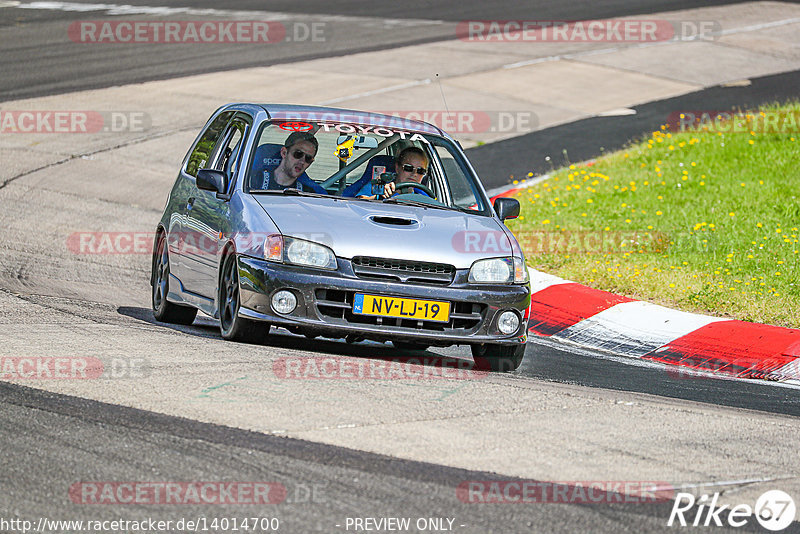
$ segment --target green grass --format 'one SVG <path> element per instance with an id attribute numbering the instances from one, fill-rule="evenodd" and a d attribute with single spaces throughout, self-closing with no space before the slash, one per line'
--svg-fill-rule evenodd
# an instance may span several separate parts
<path id="1" fill-rule="evenodd" d="M 547 181 L 522 191 L 518 197 L 522 206 L 521 216 L 508 224 L 521 241 L 530 266 L 589 286 L 689 311 L 800 328 L 799 248 L 800 206 L 800 143 L 798 133 L 725 133 L 710 131 L 671 133 L 664 127 L 642 142 L 601 158 L 590 166 L 572 166 L 555 171 Z M 765 113 L 791 113 L 800 118 L 800 102 L 762 108 Z"/>

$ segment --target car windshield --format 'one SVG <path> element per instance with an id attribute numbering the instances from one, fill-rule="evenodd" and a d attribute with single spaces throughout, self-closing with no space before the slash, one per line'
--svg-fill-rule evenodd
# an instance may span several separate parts
<path id="1" fill-rule="evenodd" d="M 461 151 L 450 140 L 432 134 L 394 128 L 334 122 L 289 120 L 264 121 L 257 132 L 246 181 L 246 191 L 253 194 L 282 193 L 287 185 L 303 192 L 348 198 L 381 201 L 384 185 L 391 180 L 395 183 L 396 193 L 389 200 L 394 203 L 462 210 L 488 216 L 491 212 Z M 292 146 L 282 151 L 288 141 Z M 396 164 L 402 158 L 401 165 Z"/>

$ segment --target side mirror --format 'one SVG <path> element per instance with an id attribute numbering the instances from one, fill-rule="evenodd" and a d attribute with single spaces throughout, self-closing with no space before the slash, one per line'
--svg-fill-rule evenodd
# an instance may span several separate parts
<path id="1" fill-rule="evenodd" d="M 520 212 L 520 205 L 518 200 L 511 198 L 500 197 L 495 200 L 494 207 L 496 213 L 501 220 L 512 219 L 518 217 Z"/>
<path id="2" fill-rule="evenodd" d="M 199 189 L 211 191 L 218 193 L 225 193 L 226 174 L 222 171 L 211 169 L 202 169 L 198 171 L 196 179 L 196 184 Z"/>

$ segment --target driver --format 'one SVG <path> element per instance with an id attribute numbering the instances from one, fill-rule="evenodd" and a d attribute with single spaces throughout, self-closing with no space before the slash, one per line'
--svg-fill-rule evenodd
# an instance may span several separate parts
<path id="1" fill-rule="evenodd" d="M 401 151 L 395 159 L 395 169 L 396 179 L 392 182 L 385 184 L 383 195 L 359 195 L 359 198 L 372 200 L 376 199 L 389 198 L 395 193 L 396 188 L 395 183 L 408 182 L 412 182 L 421 183 L 422 179 L 427 175 L 428 158 L 422 149 L 415 147 L 408 147 Z M 412 188 L 413 192 L 422 195 L 431 196 L 423 190 L 417 188 Z"/>
<path id="2" fill-rule="evenodd" d="M 395 183 L 412 182 L 421 183 L 422 179 L 427 175 L 429 162 L 428 158 L 423 150 L 417 147 L 412 146 L 402 150 L 396 159 L 395 167 L 397 176 L 395 181 L 385 184 L 384 189 L 384 198 L 390 197 L 395 193 L 396 187 Z M 425 191 L 417 188 L 412 188 L 413 193 L 429 196 Z"/>

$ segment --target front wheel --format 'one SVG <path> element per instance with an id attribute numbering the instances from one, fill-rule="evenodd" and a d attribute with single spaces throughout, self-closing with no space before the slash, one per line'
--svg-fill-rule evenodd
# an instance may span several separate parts
<path id="1" fill-rule="evenodd" d="M 476 369 L 497 372 L 508 372 L 516 370 L 521 364 L 525 351 L 526 344 L 514 345 L 502 345 L 483 344 L 479 345 L 472 345 L 471 349 Z"/>
<path id="2" fill-rule="evenodd" d="M 165 235 L 161 234 L 158 239 L 152 263 L 152 308 L 155 319 L 161 322 L 186 325 L 192 324 L 197 314 L 197 309 L 192 307 L 178 305 L 168 301 L 167 296 L 169 292 L 169 275 L 170 271 L 168 250 Z"/>
<path id="3" fill-rule="evenodd" d="M 240 302 L 240 291 L 237 260 L 235 254 L 229 254 L 224 261 L 220 283 L 219 298 L 219 310 L 221 334 L 224 339 L 250 343 L 262 343 L 268 336 L 270 325 L 266 323 L 250 320 L 239 316 Z"/>

